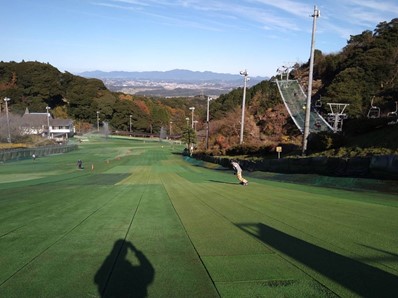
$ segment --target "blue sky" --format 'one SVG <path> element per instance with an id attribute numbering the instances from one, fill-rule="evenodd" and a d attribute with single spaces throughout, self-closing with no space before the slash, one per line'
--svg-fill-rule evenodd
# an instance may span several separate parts
<path id="1" fill-rule="evenodd" d="M 1 61 L 37 61 L 49 63 L 61 70 L 74 73 L 91 70 L 158 71 L 181 69 L 227 73 L 237 73 L 245 68 L 251 76 L 273 76 L 278 66 L 308 61 L 310 52 L 312 21 L 311 15 L 316 4 L 321 13 L 317 23 L 316 48 L 325 53 L 338 52 L 344 47 L 350 36 L 359 34 L 365 30 L 373 30 L 379 22 L 390 20 L 398 16 L 398 0 L 324 0 L 316 2 L 301 0 L 99 0 L 0 0 L 2 15 L 0 19 Z"/>

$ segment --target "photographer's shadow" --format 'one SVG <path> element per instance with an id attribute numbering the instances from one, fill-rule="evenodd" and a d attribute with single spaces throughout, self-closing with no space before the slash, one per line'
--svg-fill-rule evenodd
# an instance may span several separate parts
<path id="1" fill-rule="evenodd" d="M 115 242 L 112 250 L 103 263 L 93 279 L 97 285 L 99 293 L 101 297 L 147 297 L 147 288 L 154 280 L 155 271 L 152 265 L 143 253 L 135 248 L 135 246 L 130 242 L 120 239 Z M 132 264 L 127 257 L 129 250 L 134 253 L 139 265 Z"/>

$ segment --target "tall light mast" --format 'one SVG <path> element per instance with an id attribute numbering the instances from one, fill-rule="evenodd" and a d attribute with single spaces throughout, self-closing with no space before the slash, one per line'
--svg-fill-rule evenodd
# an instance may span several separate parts
<path id="1" fill-rule="evenodd" d="M 241 124 L 240 139 L 240 144 L 243 144 L 244 124 L 245 116 L 245 108 L 246 94 L 247 82 L 249 78 L 248 79 L 248 75 L 247 70 L 245 70 L 240 72 L 240 75 L 244 76 L 244 87 L 243 91 L 242 108 Z"/>
<path id="2" fill-rule="evenodd" d="M 314 14 L 312 15 L 313 19 L 312 37 L 311 44 L 310 60 L 309 73 L 308 85 L 307 98 L 305 115 L 304 132 L 303 138 L 302 155 L 306 155 L 307 148 L 310 124 L 311 105 L 312 89 L 313 77 L 314 55 L 315 47 L 315 43 L 316 21 L 319 16 L 320 18 L 320 11 L 316 8 L 318 7 L 314 6 Z"/>

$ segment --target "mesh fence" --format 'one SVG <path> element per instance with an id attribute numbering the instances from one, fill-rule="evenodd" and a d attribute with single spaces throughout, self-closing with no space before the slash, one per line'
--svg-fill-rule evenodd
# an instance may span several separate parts
<path id="1" fill-rule="evenodd" d="M 290 174 L 317 174 L 330 176 L 351 177 L 356 177 L 398 180 L 398 156 L 394 155 L 386 155 L 384 156 L 361 157 L 347 158 L 323 157 L 293 158 L 267 159 L 254 161 L 248 160 L 239 160 L 240 165 L 244 170 L 253 171 L 259 171 Z M 219 164 L 225 167 L 230 167 L 230 159 L 198 154 L 194 154 L 194 157 L 205 161 Z"/>
<path id="2" fill-rule="evenodd" d="M 33 154 L 37 157 L 41 157 L 53 154 L 65 153 L 79 149 L 77 145 L 55 145 L 53 146 L 49 146 L 37 148 L 21 149 L 17 149 L 0 151 L 0 161 L 4 162 L 12 160 L 18 160 L 32 158 Z"/>

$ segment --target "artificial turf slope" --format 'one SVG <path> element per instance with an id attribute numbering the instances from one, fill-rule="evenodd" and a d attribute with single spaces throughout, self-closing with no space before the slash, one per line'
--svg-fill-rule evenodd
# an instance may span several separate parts
<path id="1" fill-rule="evenodd" d="M 387 297 L 398 296 L 398 201 L 396 195 L 370 192 L 357 192 L 268 181 L 249 177 L 250 185 L 246 187 L 239 186 L 231 171 L 220 168 L 209 169 L 202 163 L 173 153 L 183 150 L 164 143 L 96 138 L 81 145 L 79 151 L 44 158 L 0 164 L 0 297 L 163 297 L 317 297 L 350 296 Z M 75 163 L 79 159 L 83 160 L 86 169 L 78 170 Z"/>

